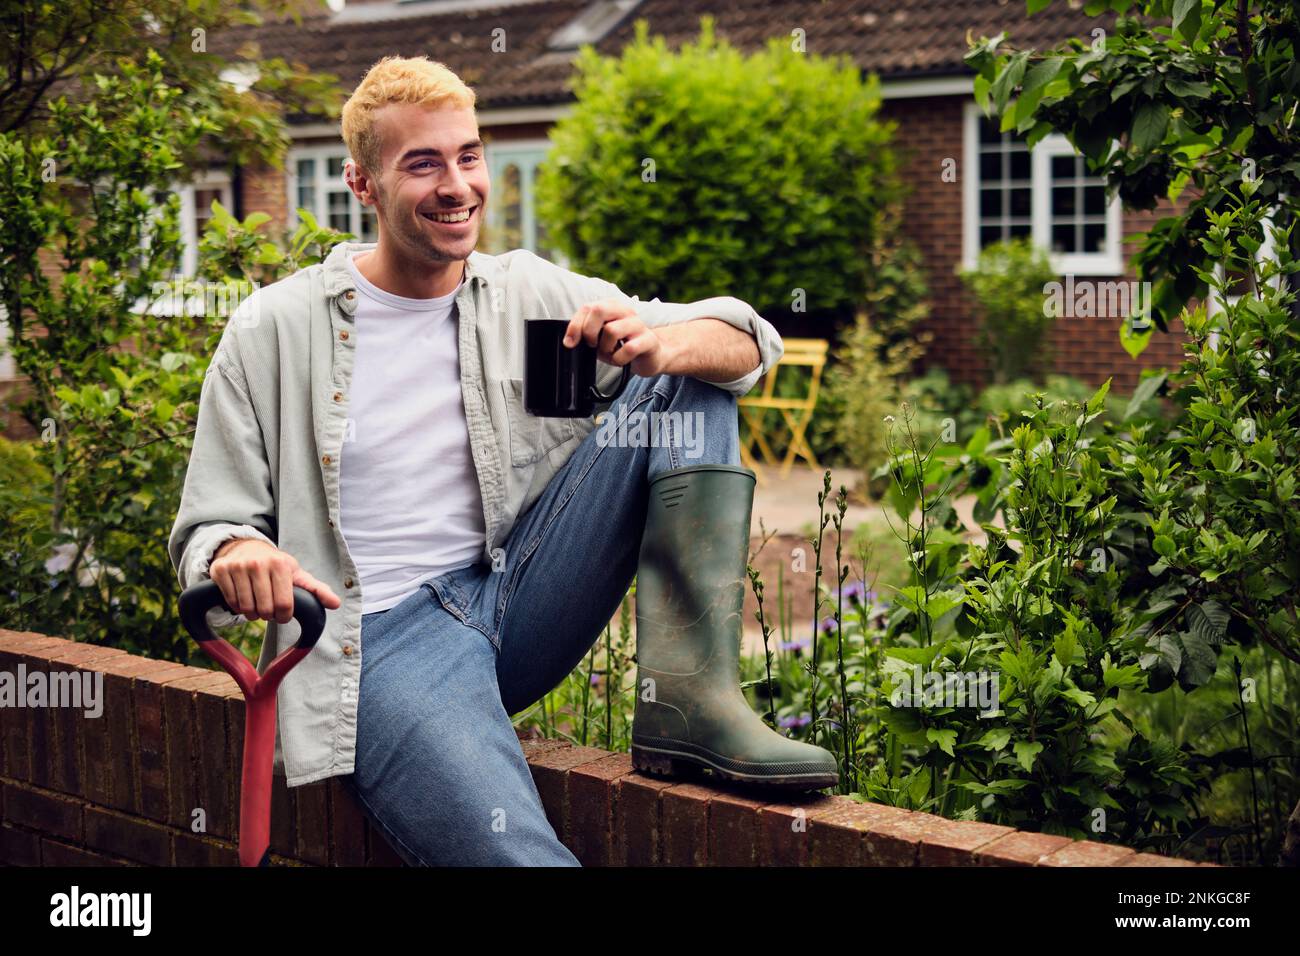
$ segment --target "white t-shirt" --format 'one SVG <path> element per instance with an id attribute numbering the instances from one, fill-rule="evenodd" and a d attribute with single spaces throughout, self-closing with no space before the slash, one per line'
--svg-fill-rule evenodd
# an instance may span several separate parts
<path id="1" fill-rule="evenodd" d="M 349 257 L 348 264 L 358 288 L 355 365 L 340 467 L 340 524 L 347 546 L 360 574 L 364 614 L 391 608 L 415 591 L 421 583 L 444 572 L 476 563 L 486 541 L 482 503 L 470 446 L 459 372 L 457 291 L 430 300 L 396 296 L 366 281 Z"/>

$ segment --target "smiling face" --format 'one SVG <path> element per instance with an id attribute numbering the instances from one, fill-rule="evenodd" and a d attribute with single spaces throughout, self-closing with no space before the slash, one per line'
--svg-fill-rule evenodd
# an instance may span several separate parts
<path id="1" fill-rule="evenodd" d="M 476 117 L 473 109 L 431 109 L 412 104 L 391 103 L 375 112 L 375 126 L 382 144 L 380 167 L 375 176 L 358 169 L 360 180 L 354 187 L 367 185 L 377 211 L 380 243 L 404 260 L 433 264 L 447 264 L 465 260 L 476 247 L 490 184 Z"/>

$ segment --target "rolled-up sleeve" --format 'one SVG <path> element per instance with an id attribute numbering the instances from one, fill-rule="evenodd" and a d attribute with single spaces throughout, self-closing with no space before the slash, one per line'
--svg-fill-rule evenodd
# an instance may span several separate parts
<path id="1" fill-rule="evenodd" d="M 718 319 L 750 335 L 758 347 L 760 361 L 754 369 L 739 377 L 725 382 L 706 380 L 739 398 L 748 393 L 764 374 L 776 365 L 784 354 L 784 346 L 780 335 L 772 325 L 743 300 L 730 296 L 718 296 L 685 303 L 665 302 L 656 297 L 648 301 L 626 294 L 615 284 L 606 280 L 574 273 L 534 256 L 543 271 L 544 283 L 553 288 L 558 283 L 561 287 L 561 306 L 569 310 L 567 314 L 554 316 L 568 318 L 583 304 L 606 299 L 622 300 L 635 308 L 638 316 L 651 328 L 704 318 Z"/>
<path id="2" fill-rule="evenodd" d="M 220 346 L 210 365 L 201 388 L 196 430 L 178 511 L 168 542 L 168 552 L 183 590 L 210 577 L 209 568 L 215 551 L 228 539 L 252 537 L 276 545 L 276 509 L 263 438 L 243 376 L 236 362 Z M 226 627 L 246 621 L 244 616 L 217 611 L 209 618 L 214 627 Z"/>

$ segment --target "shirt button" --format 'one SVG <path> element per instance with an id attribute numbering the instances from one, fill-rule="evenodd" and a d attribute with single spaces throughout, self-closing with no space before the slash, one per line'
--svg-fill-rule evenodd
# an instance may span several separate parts
<path id="1" fill-rule="evenodd" d="M 335 392 L 333 395 L 333 400 L 336 402 L 342 401 L 343 395 L 341 392 Z"/>
<path id="2" fill-rule="evenodd" d="M 328 518 L 327 521 L 328 526 L 332 528 L 334 525 L 332 518 Z"/>
<path id="3" fill-rule="evenodd" d="M 349 578 L 345 579 L 344 584 L 345 588 L 352 588 L 354 584 L 353 578 Z"/>
<path id="4" fill-rule="evenodd" d="M 355 298 L 355 293 L 350 290 L 345 293 L 345 298 L 350 301 Z"/>
<path id="5" fill-rule="evenodd" d="M 351 645 L 344 645 L 343 650 L 343 654 L 346 656 L 351 656 L 353 650 Z"/>
<path id="6" fill-rule="evenodd" d="M 328 465 L 331 463 L 331 456 L 326 455 L 322 457 L 323 464 Z"/>
<path id="7" fill-rule="evenodd" d="M 346 341 L 349 337 L 348 331 L 344 330 L 339 332 L 339 336 L 340 340 Z"/>

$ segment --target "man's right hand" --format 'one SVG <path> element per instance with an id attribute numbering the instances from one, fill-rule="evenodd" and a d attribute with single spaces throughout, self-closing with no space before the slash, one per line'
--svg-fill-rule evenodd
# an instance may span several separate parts
<path id="1" fill-rule="evenodd" d="M 294 601 L 292 587 L 299 586 L 313 593 L 327 609 L 335 609 L 341 606 L 341 600 L 330 587 L 301 568 L 293 556 L 259 539 L 253 538 L 236 538 L 221 544 L 208 568 L 211 579 L 218 584 L 227 604 L 234 613 L 241 614 L 250 620 L 263 619 L 286 623 L 293 619 Z"/>

